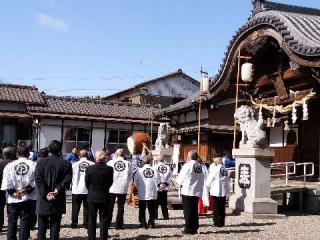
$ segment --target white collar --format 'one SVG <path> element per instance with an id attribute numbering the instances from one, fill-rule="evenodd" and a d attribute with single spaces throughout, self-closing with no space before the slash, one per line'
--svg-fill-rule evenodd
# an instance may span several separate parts
<path id="1" fill-rule="evenodd" d="M 85 157 L 79 159 L 83 161 L 85 160 L 89 160 Z"/>
<path id="2" fill-rule="evenodd" d="M 23 161 L 24 160 L 29 160 L 25 157 L 19 157 L 17 160 Z"/>

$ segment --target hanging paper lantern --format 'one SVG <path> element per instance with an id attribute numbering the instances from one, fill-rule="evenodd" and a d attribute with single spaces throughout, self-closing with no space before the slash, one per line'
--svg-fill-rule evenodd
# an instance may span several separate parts
<path id="1" fill-rule="evenodd" d="M 202 93 L 208 93 L 209 91 L 209 78 L 207 74 L 203 74 L 202 77 L 200 85 L 200 89 Z"/>
<path id="2" fill-rule="evenodd" d="M 297 120 L 297 115 L 296 102 L 294 102 L 292 106 L 292 123 L 295 124 Z"/>
<path id="3" fill-rule="evenodd" d="M 241 79 L 245 82 L 252 82 L 254 73 L 254 68 L 252 63 L 245 63 L 242 65 L 241 72 Z"/>
<path id="4" fill-rule="evenodd" d="M 305 99 L 303 99 L 303 120 L 305 121 L 309 119 L 309 115 L 308 108 L 307 100 Z"/>

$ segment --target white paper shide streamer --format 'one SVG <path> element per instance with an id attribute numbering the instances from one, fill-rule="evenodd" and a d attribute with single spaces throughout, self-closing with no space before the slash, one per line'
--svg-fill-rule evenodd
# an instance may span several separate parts
<path id="1" fill-rule="evenodd" d="M 260 105 L 258 117 L 258 122 L 263 122 L 263 118 L 262 109 L 262 105 Z"/>
<path id="2" fill-rule="evenodd" d="M 305 121 L 309 119 L 309 115 L 308 108 L 307 99 L 303 99 L 303 120 Z"/>
<path id="3" fill-rule="evenodd" d="M 296 102 L 294 102 L 292 106 L 292 123 L 295 124 L 297 120 L 297 113 Z"/>
<path id="4" fill-rule="evenodd" d="M 273 112 L 272 121 L 271 119 L 272 123 L 272 127 L 276 127 L 275 126 L 277 120 L 276 119 L 276 108 L 274 108 Z"/>

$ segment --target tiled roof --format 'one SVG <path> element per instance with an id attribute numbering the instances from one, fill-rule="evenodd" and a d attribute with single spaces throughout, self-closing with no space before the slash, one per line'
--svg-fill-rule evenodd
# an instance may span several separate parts
<path id="1" fill-rule="evenodd" d="M 155 115 L 157 116 L 161 116 L 166 114 L 167 113 L 172 113 L 181 109 L 189 108 L 190 107 L 195 103 L 198 101 L 199 97 L 199 93 L 196 93 L 185 99 L 181 101 L 166 108 L 158 110 Z"/>
<path id="2" fill-rule="evenodd" d="M 44 101 L 41 94 L 38 91 L 38 89 L 32 86 L 28 86 L 9 84 L 0 84 L 0 101 L 7 102 L 16 102 L 30 104 L 44 104 Z"/>
<path id="3" fill-rule="evenodd" d="M 63 115 L 95 117 L 108 118 L 135 119 L 147 120 L 152 116 L 153 112 L 158 109 L 155 107 L 140 105 L 133 105 L 117 103 L 112 103 L 101 100 L 88 100 L 66 97 L 44 96 L 45 101 L 45 105 L 41 106 L 29 106 L 28 111 L 33 115 L 42 114 L 56 114 Z"/>
<path id="4" fill-rule="evenodd" d="M 245 27 L 248 28 L 259 25 L 269 25 L 278 31 L 282 36 L 285 42 L 293 52 L 306 56 L 320 56 L 320 10 L 316 9 L 289 5 L 259 0 L 256 4 L 252 16 L 247 23 Z"/>

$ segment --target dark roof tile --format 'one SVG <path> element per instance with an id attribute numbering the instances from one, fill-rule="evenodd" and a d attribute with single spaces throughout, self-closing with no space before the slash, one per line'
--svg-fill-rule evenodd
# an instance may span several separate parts
<path id="1" fill-rule="evenodd" d="M 32 86 L 28 86 L 9 84 L 0 84 L 0 101 L 7 102 L 16 102 L 30 104 L 44 104 L 44 101 L 41 94 L 39 93 L 38 89 Z"/>
<path id="2" fill-rule="evenodd" d="M 85 100 L 77 98 L 66 97 L 44 96 L 46 105 L 42 106 L 29 106 L 28 109 L 30 113 L 35 115 L 38 113 L 72 115 L 93 117 L 112 118 L 135 119 L 141 119 L 145 120 L 149 119 L 156 110 L 159 110 L 159 108 L 152 106 L 138 105 L 120 104 L 107 102 L 103 100 Z"/>

